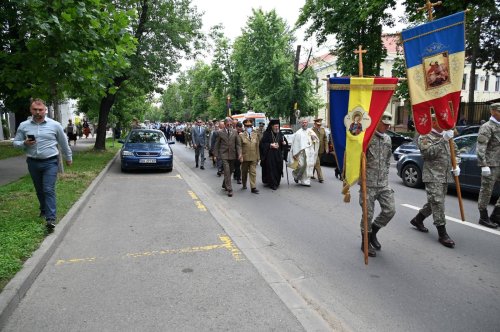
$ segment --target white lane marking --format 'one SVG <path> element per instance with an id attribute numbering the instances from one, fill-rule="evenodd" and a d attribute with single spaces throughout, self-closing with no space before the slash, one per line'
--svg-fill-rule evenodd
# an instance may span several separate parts
<path id="1" fill-rule="evenodd" d="M 477 224 L 464 221 L 452 217 L 446 216 L 446 219 L 457 223 L 463 225 L 474 228 L 500 236 L 500 231 L 481 226 Z M 409 204 L 400 204 L 403 206 L 412 209 L 416 210 L 420 210 L 420 208 Z"/>

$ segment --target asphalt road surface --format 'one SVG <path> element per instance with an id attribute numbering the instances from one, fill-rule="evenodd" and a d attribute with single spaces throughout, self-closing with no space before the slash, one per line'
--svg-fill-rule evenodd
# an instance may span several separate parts
<path id="1" fill-rule="evenodd" d="M 233 211 L 243 217 L 245 227 L 269 239 L 269 246 L 263 249 L 267 259 L 274 262 L 291 285 L 328 321 L 348 330 L 367 331 L 500 331 L 500 232 L 478 226 L 477 196 L 465 194 L 463 203 L 467 222 L 461 222 L 457 197 L 453 191 L 449 191 L 446 202 L 447 230 L 457 246 L 453 249 L 445 248 L 437 241 L 438 235 L 430 217 L 424 222 L 431 231 L 426 234 L 417 231 L 408 223 L 426 201 L 425 190 L 405 187 L 396 173 L 395 165 L 391 165 L 390 184 L 395 192 L 397 213 L 386 228 L 377 234 L 383 249 L 365 265 L 360 247 L 361 237 L 359 227 L 361 211 L 358 201 L 358 188 L 351 188 L 351 203 L 345 204 L 341 192 L 341 182 L 334 177 L 334 169 L 323 167 L 326 179 L 323 185 L 313 180 L 311 187 L 301 187 L 292 182 L 288 187 L 285 176 L 278 191 L 272 191 L 262 185 L 258 166 L 258 187 L 260 195 L 241 190 L 234 180 L 233 184 L 234 196 L 229 199 L 221 189 L 222 177 L 218 177 L 208 158 L 205 171 L 194 168 L 194 151 L 176 143 L 174 150 L 176 161 L 181 160 L 199 176 L 200 181 L 211 186 L 214 195 L 227 201 Z"/>

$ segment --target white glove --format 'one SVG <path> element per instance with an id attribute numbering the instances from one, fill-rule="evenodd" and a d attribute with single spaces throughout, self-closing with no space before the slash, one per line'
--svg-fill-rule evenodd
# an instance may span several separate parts
<path id="1" fill-rule="evenodd" d="M 455 169 L 453 170 L 452 171 L 455 177 L 456 176 L 458 177 L 460 174 L 460 169 L 458 165 L 457 165 Z"/>
<path id="2" fill-rule="evenodd" d="M 453 130 L 448 130 L 443 132 L 443 139 L 447 141 L 448 141 L 453 138 L 454 134 Z"/>
<path id="3" fill-rule="evenodd" d="M 481 175 L 484 176 L 489 176 L 491 175 L 491 171 L 489 167 L 485 166 L 487 167 L 481 167 Z"/>

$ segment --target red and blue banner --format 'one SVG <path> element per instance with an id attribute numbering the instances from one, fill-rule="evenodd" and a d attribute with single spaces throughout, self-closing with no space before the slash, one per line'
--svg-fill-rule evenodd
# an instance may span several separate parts
<path id="1" fill-rule="evenodd" d="M 378 77 L 374 78 L 334 77 L 329 79 L 329 99 L 330 125 L 338 166 L 343 174 L 347 185 L 351 186 L 358 180 L 360 175 L 362 155 L 366 150 L 373 134 L 394 92 L 398 79 Z"/>
<path id="2" fill-rule="evenodd" d="M 435 113 L 439 126 L 443 129 L 448 130 L 454 127 L 458 116 L 465 57 L 465 12 L 460 12 L 401 32 L 404 50 L 410 96 L 416 130 L 421 134 L 427 134 L 432 130 L 431 118 L 431 112 Z"/>

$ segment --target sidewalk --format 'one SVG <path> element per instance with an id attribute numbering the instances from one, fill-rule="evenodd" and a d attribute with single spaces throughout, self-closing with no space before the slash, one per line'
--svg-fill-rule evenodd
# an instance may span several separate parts
<path id="1" fill-rule="evenodd" d="M 209 208 L 224 203 L 216 202 L 217 198 L 208 199 L 195 174 L 181 162 L 176 161 L 173 173 L 121 173 L 118 157 L 88 189 L 25 266 L 0 295 L 0 329 L 7 331 L 201 331 L 215 330 L 238 331 L 279 331 L 330 330 L 319 316 L 291 291 L 290 286 L 270 268 L 263 276 L 262 270 L 265 260 L 251 244 L 251 234 L 238 234 L 237 223 L 225 209 Z M 239 244 L 247 243 L 244 249 L 235 242 L 235 233 Z M 29 269 L 40 264 L 38 272 Z"/>
<path id="2" fill-rule="evenodd" d="M 24 176 L 28 174 L 28 171 L 26 163 L 26 156 L 17 156 L 19 157 L 14 157 L 0 160 L 0 186 L 13 182 Z M 77 145 L 72 145 L 70 146 L 73 152 L 78 151 L 84 151 L 93 147 L 95 143 L 95 138 L 90 138 L 86 139 L 85 138 L 77 140 Z"/>

